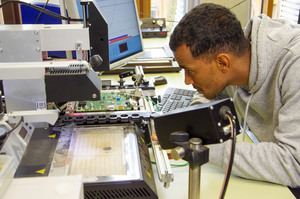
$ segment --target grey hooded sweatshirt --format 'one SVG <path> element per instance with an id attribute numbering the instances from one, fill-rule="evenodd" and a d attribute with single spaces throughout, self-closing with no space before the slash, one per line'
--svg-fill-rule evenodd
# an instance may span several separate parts
<path id="1" fill-rule="evenodd" d="M 260 142 L 258 144 L 241 142 L 237 143 L 232 173 L 245 178 L 271 182 L 293 187 L 300 187 L 300 26 L 296 25 L 292 25 L 285 21 L 271 19 L 265 15 L 261 15 L 250 20 L 245 30 L 245 36 L 251 40 L 251 64 L 250 69 L 249 84 L 244 86 L 228 86 L 225 90 L 230 97 L 233 97 L 237 88 L 237 94 L 234 102 L 240 123 L 245 117 L 247 113 L 247 125 Z M 220 144 L 209 145 L 210 151 L 209 161 L 226 169 L 229 157 L 231 141 Z M 247 105 L 249 100 L 249 111 L 245 114 Z"/>

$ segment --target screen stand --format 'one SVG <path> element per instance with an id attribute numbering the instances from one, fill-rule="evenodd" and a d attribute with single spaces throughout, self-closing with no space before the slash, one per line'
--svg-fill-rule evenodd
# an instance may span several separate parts
<path id="1" fill-rule="evenodd" d="M 98 72 L 108 71 L 110 66 L 109 61 L 109 45 L 108 30 L 108 26 L 106 21 L 101 14 L 95 4 L 91 1 L 89 1 L 85 0 L 80 2 L 83 7 L 83 12 L 85 16 L 84 17 L 86 25 L 89 29 L 90 42 L 91 50 L 91 56 L 99 54 L 103 61 L 100 68 L 100 66 L 93 67 L 94 70 Z"/>

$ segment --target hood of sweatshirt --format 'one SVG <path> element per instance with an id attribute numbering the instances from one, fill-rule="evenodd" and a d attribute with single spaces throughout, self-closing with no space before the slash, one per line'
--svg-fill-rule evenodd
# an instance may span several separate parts
<path id="1" fill-rule="evenodd" d="M 282 50 L 282 46 L 287 46 L 290 42 L 296 35 L 297 32 L 299 32 L 299 25 L 293 25 L 285 20 L 279 19 L 277 20 L 271 19 L 265 14 L 252 18 L 246 27 L 244 32 L 246 37 L 250 40 L 251 44 L 251 54 L 256 56 L 251 56 L 251 63 L 250 70 L 249 83 L 247 89 L 249 93 L 253 93 L 257 91 L 261 86 L 264 82 L 269 71 L 279 54 Z M 295 28 L 298 27 L 298 29 Z"/>

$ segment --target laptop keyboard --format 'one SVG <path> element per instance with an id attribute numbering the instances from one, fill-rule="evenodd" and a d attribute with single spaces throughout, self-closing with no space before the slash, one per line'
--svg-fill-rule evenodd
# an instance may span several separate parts
<path id="1" fill-rule="evenodd" d="M 159 103 L 158 104 L 159 109 L 164 113 L 174 110 L 182 108 L 189 106 L 192 100 L 194 95 L 197 92 L 194 90 L 182 89 L 170 87 L 169 86 L 161 97 L 161 102 Z"/>

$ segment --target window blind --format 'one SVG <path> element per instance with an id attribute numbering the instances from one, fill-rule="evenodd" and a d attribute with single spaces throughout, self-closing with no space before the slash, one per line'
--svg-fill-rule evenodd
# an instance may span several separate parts
<path id="1" fill-rule="evenodd" d="M 300 5 L 300 0 L 281 0 L 280 11 L 279 18 L 286 19 L 294 23 L 300 23 L 299 21 Z"/>

